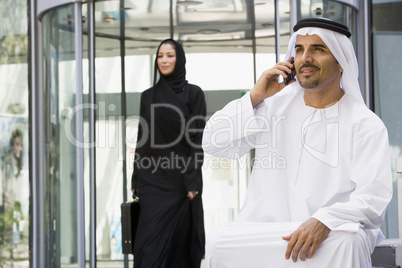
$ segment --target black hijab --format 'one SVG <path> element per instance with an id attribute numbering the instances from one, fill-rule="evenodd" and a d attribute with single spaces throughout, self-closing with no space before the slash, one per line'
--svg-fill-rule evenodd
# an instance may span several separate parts
<path id="1" fill-rule="evenodd" d="M 167 83 L 175 92 L 183 90 L 185 86 L 188 82 L 185 80 L 186 72 L 185 66 L 186 60 L 184 51 L 181 45 L 177 42 L 172 39 L 167 39 L 162 41 L 157 50 L 156 55 L 154 66 L 154 87 L 156 83 L 157 75 L 158 74 L 160 78 L 159 81 L 164 79 Z M 168 75 L 162 75 L 158 67 L 158 55 L 160 48 L 163 44 L 171 44 L 175 48 L 176 54 L 176 62 L 175 67 L 172 73 Z"/>

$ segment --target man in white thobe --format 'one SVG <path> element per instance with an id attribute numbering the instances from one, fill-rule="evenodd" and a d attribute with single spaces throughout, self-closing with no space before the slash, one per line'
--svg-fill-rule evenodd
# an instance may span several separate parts
<path id="1" fill-rule="evenodd" d="M 306 19 L 297 23 L 290 41 L 286 61 L 277 63 L 274 67 L 264 72 L 251 91 L 238 100 L 233 101 L 212 116 L 208 122 L 203 134 L 203 149 L 208 154 L 236 159 L 255 149 L 253 168 L 245 201 L 236 221 L 215 230 L 208 236 L 206 250 L 206 265 L 213 268 L 268 267 L 350 268 L 371 267 L 371 254 L 374 248 L 384 237 L 379 229 L 392 196 L 392 181 L 387 130 L 381 120 L 365 106 L 359 89 L 357 62 L 347 26 L 325 19 Z M 294 66 L 297 77 L 286 86 L 277 80 L 279 76 L 287 78 Z"/>

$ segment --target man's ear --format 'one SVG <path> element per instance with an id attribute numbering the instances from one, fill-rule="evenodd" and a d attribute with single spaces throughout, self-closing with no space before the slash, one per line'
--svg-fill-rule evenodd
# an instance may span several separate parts
<path id="1" fill-rule="evenodd" d="M 338 69 L 341 73 L 344 71 L 340 64 L 338 63 L 339 66 Z"/>

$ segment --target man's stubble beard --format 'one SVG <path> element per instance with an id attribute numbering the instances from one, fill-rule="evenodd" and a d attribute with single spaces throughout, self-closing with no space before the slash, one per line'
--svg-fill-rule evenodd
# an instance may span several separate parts
<path id="1" fill-rule="evenodd" d="M 300 81 L 299 79 L 299 83 L 302 88 L 306 89 L 310 89 L 318 87 L 319 83 L 319 81 L 317 78 L 316 80 L 308 81 Z"/>

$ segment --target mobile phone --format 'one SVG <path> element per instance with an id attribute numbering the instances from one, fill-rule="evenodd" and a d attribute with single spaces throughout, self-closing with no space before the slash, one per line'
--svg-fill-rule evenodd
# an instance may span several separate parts
<path id="1" fill-rule="evenodd" d="M 284 84 L 287 85 L 294 77 L 295 79 L 296 73 L 296 72 L 294 64 L 294 60 L 293 58 L 290 62 L 292 65 L 293 63 L 293 68 L 291 69 L 291 73 L 287 75 L 289 76 L 286 78 L 284 78 Z"/>

